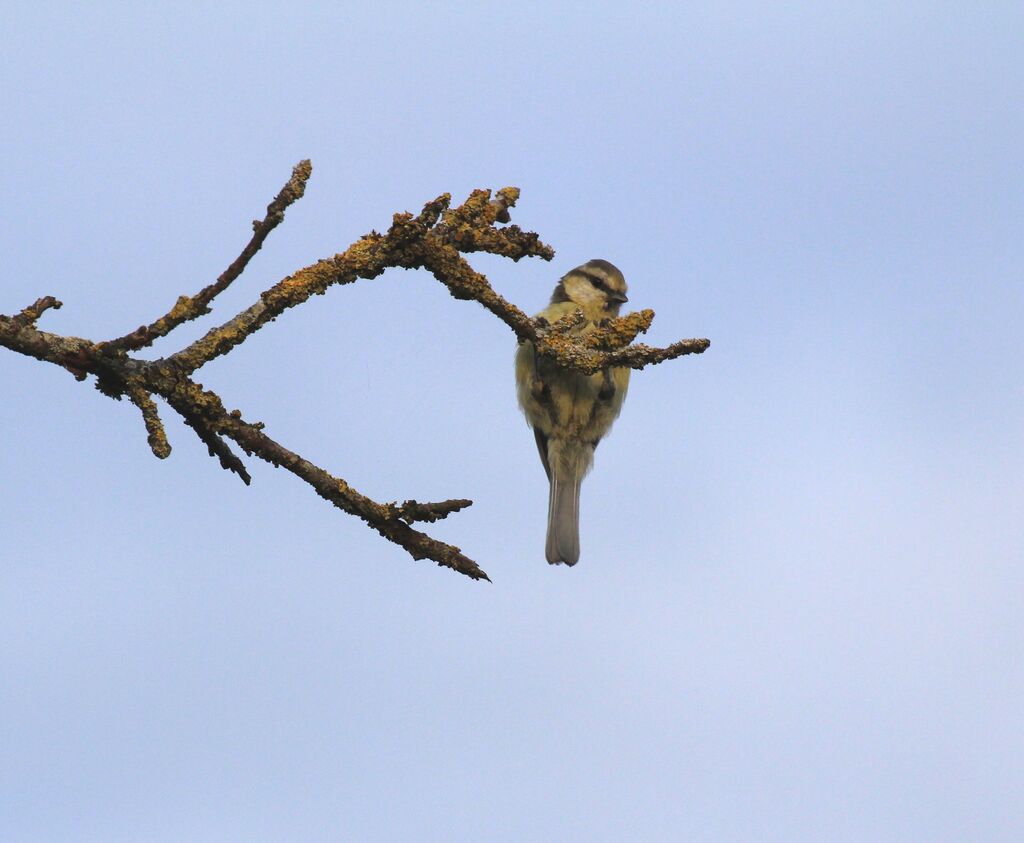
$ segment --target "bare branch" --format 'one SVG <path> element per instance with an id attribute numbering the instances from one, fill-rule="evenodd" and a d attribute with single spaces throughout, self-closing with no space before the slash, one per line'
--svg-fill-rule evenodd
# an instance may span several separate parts
<path id="1" fill-rule="evenodd" d="M 399 506 L 394 504 L 388 505 L 394 510 L 394 516 L 411 524 L 417 522 L 428 522 L 432 523 L 445 518 L 449 515 L 472 505 L 472 501 L 467 499 L 454 499 L 452 500 L 433 503 L 421 503 L 414 500 L 408 500 Z"/>
<path id="2" fill-rule="evenodd" d="M 222 468 L 236 474 L 248 486 L 251 482 L 251 478 L 241 460 L 222 437 L 227 413 L 220 399 L 216 394 L 185 378 L 175 379 L 159 391 L 207 446 L 211 457 L 217 457 Z M 150 382 L 163 386 L 164 372 L 157 376 L 147 369 Z"/>
<path id="3" fill-rule="evenodd" d="M 68 369 L 80 380 L 86 376 L 94 343 L 78 337 L 64 336 L 38 330 L 30 322 L 30 318 L 20 318 L 31 308 L 27 308 L 14 317 L 0 315 L 0 345 L 44 362 L 50 362 Z"/>
<path id="4" fill-rule="evenodd" d="M 481 251 L 517 260 L 527 256 L 551 260 L 555 252 L 535 235 L 511 224 L 500 228 L 494 224 L 507 221 L 520 192 L 515 188 L 474 191 L 463 204 L 453 209 L 447 193 L 427 203 L 419 214 L 396 213 L 386 234 L 371 231 L 340 253 L 307 266 L 267 289 L 253 305 L 190 345 L 162 360 L 148 361 L 130 357 L 128 352 L 143 348 L 181 324 L 208 312 L 210 302 L 239 276 L 268 235 L 282 220 L 287 207 L 302 196 L 312 168 L 305 160 L 296 166 L 289 181 L 269 206 L 265 220 L 254 222 L 254 235 L 240 255 L 215 282 L 191 297 L 182 296 L 169 313 L 128 335 L 102 343 L 40 331 L 35 325 L 42 313 L 61 304 L 49 295 L 13 316 L 0 316 L 0 346 L 64 367 L 80 380 L 94 374 L 100 392 L 117 400 L 126 395 L 141 411 L 152 453 L 163 459 L 171 452 L 153 397 L 159 394 L 183 418 L 225 468 L 250 484 L 250 474 L 228 443 L 233 441 L 246 453 L 292 472 L 341 510 L 358 517 L 389 540 L 403 547 L 414 559 L 430 559 L 477 580 L 490 578 L 457 547 L 441 542 L 411 527 L 416 522 L 435 522 L 472 504 L 464 499 L 430 502 L 379 503 L 267 436 L 261 423 L 246 423 L 238 410 L 227 412 L 219 396 L 192 380 L 189 376 L 208 361 L 226 353 L 281 314 L 334 286 L 377 277 L 388 268 L 425 268 L 458 299 L 475 300 L 510 327 L 520 340 L 534 343 L 538 353 L 569 369 L 591 374 L 612 365 L 637 368 L 707 349 L 707 339 L 683 340 L 661 349 L 632 343 L 650 327 L 655 313 L 645 310 L 584 328 L 580 312 L 551 323 L 530 317 L 496 292 L 486 277 L 474 270 L 463 255 Z"/>
<path id="5" fill-rule="evenodd" d="M 409 513 L 390 505 L 380 504 L 361 494 L 343 480 L 332 475 L 271 439 L 256 425 L 246 423 L 237 414 L 231 414 L 223 426 L 224 435 L 230 437 L 248 453 L 259 457 L 294 474 L 312 486 L 319 495 L 347 513 L 358 516 L 384 537 L 404 548 L 417 560 L 428 558 L 474 579 L 490 580 L 488 576 L 475 562 L 464 555 L 459 548 L 439 541 L 411 528 L 402 518 Z M 412 504 L 411 512 L 421 514 L 427 512 L 426 507 L 437 507 L 438 515 L 447 506 L 449 513 L 470 505 L 472 501 L 450 501 L 443 504 Z M 418 518 L 417 520 L 436 520 L 436 518 Z"/>
<path id="6" fill-rule="evenodd" d="M 34 326 L 43 313 L 50 308 L 57 309 L 62 308 L 62 303 L 52 296 L 46 296 L 40 298 L 35 302 L 18 313 L 13 319 L 20 325 L 30 327 Z"/>
<path id="7" fill-rule="evenodd" d="M 334 286 L 377 277 L 390 267 L 417 268 L 453 261 L 461 261 L 459 272 L 450 271 L 445 278 L 435 273 L 457 298 L 474 298 L 496 313 L 518 312 L 520 324 L 526 325 L 528 317 L 495 293 L 485 278 L 471 269 L 457 251 L 485 251 L 517 260 L 527 256 L 552 257 L 554 252 L 533 233 L 522 232 L 516 225 L 498 231 L 491 227 L 500 209 L 511 207 L 518 192 L 505 187 L 501 204 L 491 204 L 489 191 L 474 191 L 463 206 L 449 210 L 450 197 L 446 194 L 428 203 L 419 215 L 396 214 L 386 236 L 372 230 L 343 252 L 299 270 L 261 294 L 260 301 L 167 359 L 186 373 L 191 373 L 207 362 L 228 352 L 257 330 L 289 309 Z"/>
<path id="8" fill-rule="evenodd" d="M 304 195 L 306 184 L 312 173 L 312 166 L 310 160 L 302 160 L 293 169 L 292 176 L 267 208 L 267 213 L 263 221 L 253 220 L 254 234 L 240 254 L 213 284 L 207 286 L 194 296 L 181 296 L 170 311 L 149 325 L 140 327 L 131 333 L 100 345 L 103 351 L 120 350 L 137 350 L 149 346 L 158 338 L 164 336 L 179 325 L 209 313 L 209 305 L 213 298 L 226 289 L 244 270 L 251 259 L 260 249 L 267 236 L 283 221 L 285 209 Z"/>
<path id="9" fill-rule="evenodd" d="M 623 366 L 635 369 L 642 369 L 646 366 L 656 364 L 690 354 L 701 354 L 710 347 L 710 340 L 703 338 L 678 341 L 664 348 L 656 348 L 641 344 L 634 345 L 609 353 L 605 359 L 605 366 Z"/>
<path id="10" fill-rule="evenodd" d="M 536 330 L 533 320 L 524 312 L 506 300 L 492 288 L 486 277 L 472 269 L 468 262 L 451 246 L 439 242 L 424 259 L 424 266 L 431 271 L 435 278 L 447 287 L 454 298 L 464 300 L 475 300 L 511 327 L 520 339 L 528 339 L 536 337 Z"/>
<path id="11" fill-rule="evenodd" d="M 169 443 L 155 403 L 147 392 L 139 388 L 132 387 L 128 392 L 129 399 L 141 410 L 147 434 L 147 440 L 154 455 L 160 459 L 166 459 L 170 454 L 172 449 Z"/>

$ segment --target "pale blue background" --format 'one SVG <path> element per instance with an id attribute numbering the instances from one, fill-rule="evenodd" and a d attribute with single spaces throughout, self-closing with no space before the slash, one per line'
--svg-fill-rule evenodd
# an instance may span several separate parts
<path id="1" fill-rule="evenodd" d="M 547 492 L 532 438 L 513 403 L 510 331 L 473 303 L 457 302 L 425 274 L 396 272 L 311 300 L 199 375 L 275 437 L 379 499 L 473 497 L 476 506 L 431 530 L 462 547 L 494 577 L 488 586 L 409 558 L 285 473 L 250 459 L 251 488 L 224 472 L 168 410 L 171 459 L 152 458 L 135 408 L 106 399 L 57 368 L 0 352 L 0 839 L 6 841 L 1015 841 L 1024 839 L 1024 381 L 1022 369 L 1024 13 L 1018 3 L 714 5 L 713 12 L 650 4 L 326 4 L 313 8 L 239 4 L 6 4 L 1 9 L 0 312 L 12 313 L 45 293 L 65 301 L 42 326 L 101 340 L 131 330 L 213 279 L 235 255 L 298 159 L 314 159 L 311 188 L 214 313 L 155 348 L 164 354 L 250 303 L 269 284 L 443 192 L 517 184 L 524 192 L 514 218 L 559 250 L 554 264 L 475 259 L 501 292 L 532 312 L 542 307 L 558 274 L 592 256 L 614 260 L 630 279 L 633 304 L 658 311 L 650 342 L 708 335 L 711 351 L 642 372 L 583 492 L 583 558 L 576 570 L 548 569 L 542 551 Z"/>

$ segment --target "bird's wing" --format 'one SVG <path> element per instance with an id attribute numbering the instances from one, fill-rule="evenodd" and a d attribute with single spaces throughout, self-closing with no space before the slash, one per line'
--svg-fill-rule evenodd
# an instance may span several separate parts
<path id="1" fill-rule="evenodd" d="M 551 477 L 550 467 L 547 452 L 548 438 L 540 429 L 535 427 L 533 430 L 535 439 L 542 463 L 549 481 Z"/>

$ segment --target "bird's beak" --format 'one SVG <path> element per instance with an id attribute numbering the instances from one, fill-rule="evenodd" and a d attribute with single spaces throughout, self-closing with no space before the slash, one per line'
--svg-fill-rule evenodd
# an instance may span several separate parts
<path id="1" fill-rule="evenodd" d="M 608 296 L 609 301 L 616 303 L 623 303 L 628 302 L 628 297 L 623 293 L 615 292 L 611 292 Z"/>

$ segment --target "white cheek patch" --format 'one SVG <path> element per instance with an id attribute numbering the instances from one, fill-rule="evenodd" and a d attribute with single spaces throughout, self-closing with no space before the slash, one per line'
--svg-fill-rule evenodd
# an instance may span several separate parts
<path id="1" fill-rule="evenodd" d="M 571 301 L 584 306 L 601 304 L 605 300 L 605 296 L 601 291 L 597 289 L 587 280 L 582 280 L 575 278 L 570 278 L 565 284 L 567 294 Z"/>

